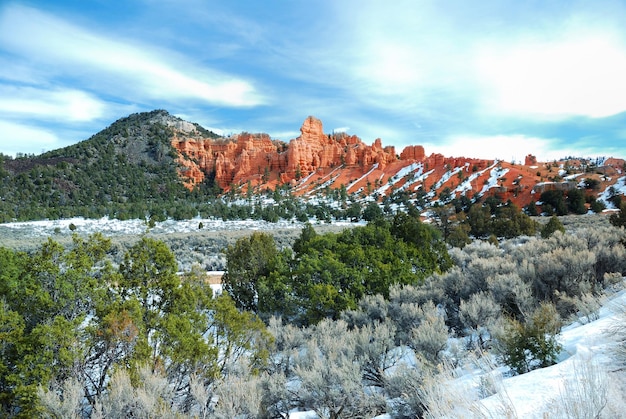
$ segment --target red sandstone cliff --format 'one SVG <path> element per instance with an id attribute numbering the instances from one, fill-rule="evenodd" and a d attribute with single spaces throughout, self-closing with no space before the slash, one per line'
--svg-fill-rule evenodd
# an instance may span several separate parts
<path id="1" fill-rule="evenodd" d="M 324 134 L 321 120 L 310 116 L 304 122 L 300 130 L 302 135 L 286 144 L 271 140 L 267 134 L 255 134 L 243 133 L 228 139 L 221 140 L 189 138 L 179 132 L 172 140 L 172 144 L 179 152 L 179 163 L 185 168 L 181 173 L 188 187 L 192 188 L 203 180 L 206 174 L 214 172 L 217 183 L 223 188 L 227 188 L 232 184 L 239 184 L 274 176 L 284 183 L 309 175 L 319 169 L 333 168 L 339 165 L 368 167 L 377 162 L 382 167 L 397 159 L 394 147 L 383 147 L 379 138 L 370 146 L 365 145 L 359 137 L 342 134 Z"/>
<path id="2" fill-rule="evenodd" d="M 410 193 L 431 191 L 435 201 L 439 192 L 447 188 L 457 195 L 462 193 L 470 197 L 477 193 L 484 195 L 496 195 L 504 201 L 511 200 L 521 207 L 540 197 L 535 186 L 558 182 L 558 171 L 553 165 L 541 164 L 530 153 L 525 160 L 525 165 L 517 165 L 505 162 L 496 163 L 503 174 L 494 183 L 493 168 L 496 164 L 492 161 L 462 157 L 446 157 L 440 154 L 426 155 L 423 145 L 409 145 L 397 156 L 394 147 L 383 147 L 381 139 L 376 139 L 372 145 L 365 145 L 360 138 L 343 133 L 325 134 L 321 120 L 310 116 L 303 123 L 298 137 L 286 143 L 272 139 L 266 134 L 243 133 L 227 138 L 215 139 L 203 138 L 191 128 L 183 130 L 176 129 L 171 142 L 179 154 L 178 160 L 182 167 L 180 174 L 188 188 L 192 189 L 212 173 L 219 186 L 227 191 L 233 185 L 272 188 L 279 184 L 295 185 L 294 193 L 308 194 L 326 186 L 333 188 L 346 187 L 350 193 L 371 194 L 377 191 L 387 194 L 400 187 Z M 604 178 L 592 173 L 584 176 L 596 177 L 608 187 L 612 175 L 619 175 L 624 162 L 620 158 L 604 165 Z M 578 166 L 580 162 L 570 161 L 563 164 L 569 167 Z"/>

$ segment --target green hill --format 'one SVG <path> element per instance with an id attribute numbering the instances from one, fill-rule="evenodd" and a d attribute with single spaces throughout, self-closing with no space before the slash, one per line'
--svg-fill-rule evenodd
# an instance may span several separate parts
<path id="1" fill-rule="evenodd" d="M 203 198 L 202 190 L 191 193 L 184 187 L 177 173 L 176 152 L 171 145 L 172 130 L 167 123 L 181 121 L 162 110 L 133 114 L 119 120 L 90 138 L 74 145 L 35 156 L 13 158 L 0 155 L 0 222 L 79 216 L 94 218 L 105 216 L 115 217 L 119 219 L 153 217 L 160 219 L 182 211 L 191 216 L 195 215 L 192 206 Z M 205 130 L 202 135 L 212 134 Z"/>

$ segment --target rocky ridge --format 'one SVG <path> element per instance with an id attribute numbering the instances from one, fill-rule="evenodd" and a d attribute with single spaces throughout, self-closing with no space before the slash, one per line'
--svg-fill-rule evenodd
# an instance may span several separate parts
<path id="1" fill-rule="evenodd" d="M 180 175 L 191 190 L 209 176 L 213 176 L 220 187 L 227 190 L 235 186 L 242 188 L 272 189 L 281 184 L 289 184 L 298 195 L 310 195 L 321 189 L 346 187 L 347 192 L 378 198 L 400 190 L 410 195 L 419 194 L 436 203 L 442 191 L 453 196 L 496 195 L 505 201 L 509 199 L 521 207 L 538 198 L 541 192 L 551 189 L 571 189 L 584 179 L 596 179 L 601 187 L 589 193 L 599 194 L 614 183 L 621 174 L 624 164 L 623 159 L 607 159 L 600 170 L 589 171 L 589 162 L 579 160 L 547 163 L 539 163 L 533 154 L 526 155 L 524 165 L 465 157 L 448 157 L 435 153 L 427 155 L 422 145 L 407 146 L 398 154 L 393 146 L 384 146 L 379 138 L 371 145 L 366 145 L 358 136 L 341 133 L 325 134 L 320 119 L 309 115 L 300 128 L 300 136 L 287 142 L 272 140 L 268 134 L 241 133 L 227 138 L 203 138 L 189 125 L 183 126 L 179 123 L 167 123 L 175 132 L 170 144 L 179 152 Z"/>

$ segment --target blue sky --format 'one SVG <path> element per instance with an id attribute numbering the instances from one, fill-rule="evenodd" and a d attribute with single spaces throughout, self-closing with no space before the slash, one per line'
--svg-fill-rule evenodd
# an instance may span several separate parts
<path id="1" fill-rule="evenodd" d="M 0 153 L 39 153 L 81 141 L 129 113 L 161 109 L 221 133 L 264 132 L 284 141 L 297 137 L 301 123 L 310 114 L 323 120 L 325 132 L 346 131 L 370 143 L 380 137 L 384 145 L 395 145 L 398 153 L 408 144 L 424 144 L 427 154 L 439 152 L 445 155 L 520 160 L 530 152 L 545 161 L 568 155 L 626 157 L 626 1 L 439 1 L 297 0 L 269 1 L 139 0 L 135 1 L 79 0 L 75 1 L 0 1 Z"/>

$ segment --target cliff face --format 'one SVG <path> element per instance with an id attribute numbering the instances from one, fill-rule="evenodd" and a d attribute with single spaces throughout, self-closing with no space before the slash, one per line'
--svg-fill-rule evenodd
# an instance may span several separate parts
<path id="1" fill-rule="evenodd" d="M 287 184 L 322 169 L 334 168 L 342 165 L 367 167 L 377 163 L 382 167 L 397 159 L 394 147 L 383 147 L 379 138 L 372 145 L 367 147 L 358 137 L 344 134 L 324 134 L 322 123 L 319 119 L 310 116 L 304 122 L 300 130 L 302 135 L 288 143 L 272 141 L 267 134 L 255 134 L 243 133 L 227 139 L 219 139 L 189 138 L 185 132 L 177 131 L 171 145 L 179 152 L 179 163 L 185 168 L 180 172 L 187 186 L 191 188 L 202 182 L 208 173 L 214 173 L 216 182 L 223 188 L 227 188 L 232 184 L 241 184 L 251 181 L 268 183 L 272 180 Z"/>
<path id="2" fill-rule="evenodd" d="M 266 134 L 244 133 L 227 138 L 205 138 L 191 125 L 180 126 L 168 123 L 174 133 L 171 143 L 178 152 L 178 161 L 182 168 L 179 173 L 188 188 L 192 189 L 210 175 L 214 175 L 215 180 L 220 187 L 227 190 L 233 185 L 263 189 L 283 184 L 290 184 L 294 193 L 302 195 L 312 194 L 327 187 L 336 188 L 345 187 L 347 192 L 378 197 L 391 194 L 395 190 L 405 191 L 412 196 L 423 195 L 432 203 L 436 203 L 442 191 L 453 196 L 464 195 L 468 197 L 495 195 L 504 201 L 511 200 L 520 207 L 538 199 L 541 191 L 562 186 L 564 167 L 571 173 L 578 167 L 584 172 L 584 164 L 578 161 L 542 164 L 530 153 L 525 159 L 524 165 L 463 157 L 447 157 L 440 154 L 427 155 L 422 145 L 406 146 L 398 156 L 394 147 L 383 147 L 381 140 L 377 138 L 372 145 L 365 145 L 360 138 L 343 133 L 325 134 L 321 120 L 311 116 L 305 120 L 300 129 L 300 136 L 287 143 L 272 139 Z M 603 178 L 595 174 L 580 173 L 585 177 L 598 178 L 602 191 L 610 186 L 620 175 L 624 160 L 608 159 L 603 167 Z"/>

